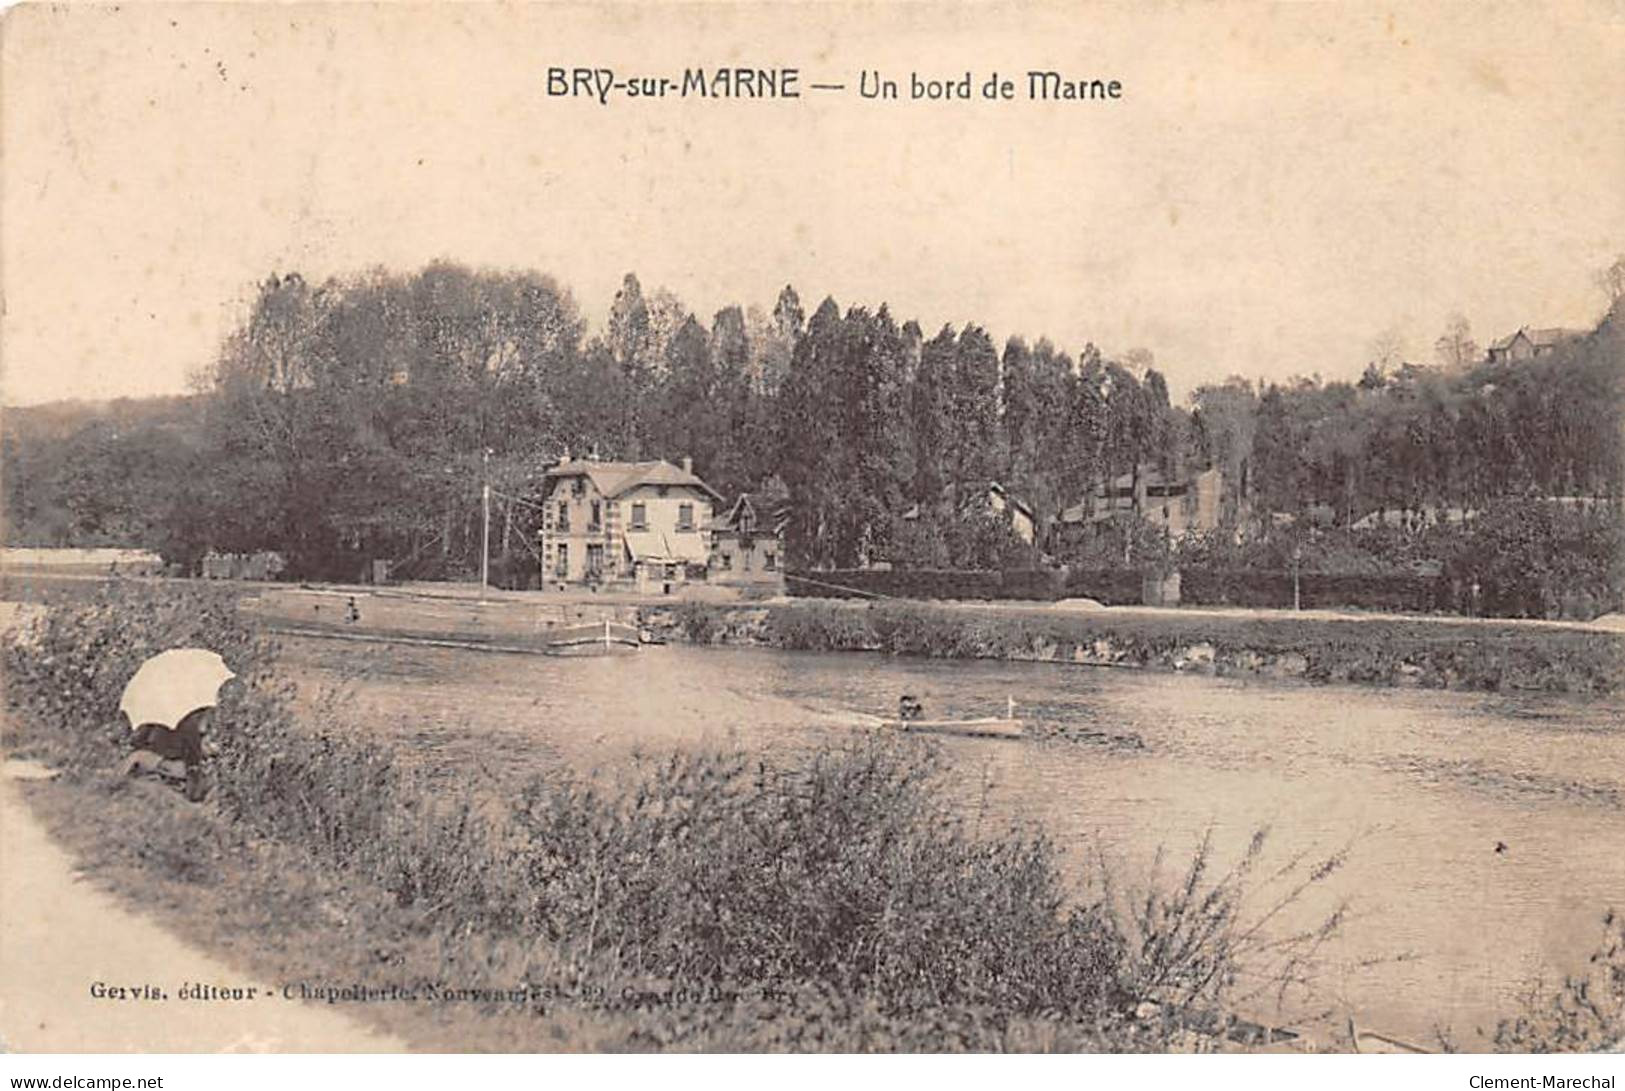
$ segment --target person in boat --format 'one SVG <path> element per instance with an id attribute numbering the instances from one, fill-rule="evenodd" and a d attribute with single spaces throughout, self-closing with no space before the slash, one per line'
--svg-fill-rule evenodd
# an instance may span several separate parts
<path id="1" fill-rule="evenodd" d="M 134 752 L 126 759 L 122 770 L 126 776 L 151 775 L 182 786 L 187 800 L 198 803 L 207 796 L 208 788 L 204 773 L 203 733 L 213 709 L 201 708 L 186 715 L 174 729 L 160 724 L 145 724 L 138 726 L 133 735 Z"/>

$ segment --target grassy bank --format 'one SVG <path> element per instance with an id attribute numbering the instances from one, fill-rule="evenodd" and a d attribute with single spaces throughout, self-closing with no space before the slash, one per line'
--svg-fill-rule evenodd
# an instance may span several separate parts
<path id="1" fill-rule="evenodd" d="M 837 651 L 864 650 L 939 658 L 984 658 L 1303 678 L 1314 682 L 1350 682 L 1488 691 L 1527 690 L 1604 695 L 1625 690 L 1625 634 L 1562 628 L 1355 618 L 1251 617 L 1202 613 L 1134 614 L 991 606 L 964 607 L 897 602 L 863 604 L 808 600 L 751 608 L 691 603 L 666 612 L 672 632 L 697 643 L 756 643 L 792 650 Z"/>
<path id="2" fill-rule="evenodd" d="M 1337 923 L 1266 945 L 1246 908 L 1261 841 L 1233 869 L 1218 873 L 1204 848 L 1181 873 L 1153 890 L 1068 889 L 1049 841 L 1034 830 L 975 831 L 944 806 L 939 752 L 916 741 L 866 736 L 793 760 L 725 750 L 644 758 L 608 785 L 557 772 L 529 778 L 497 808 L 480 783 L 434 778 L 407 766 L 387 745 L 354 741 L 339 708 L 298 723 L 274 668 L 274 649 L 240 619 L 228 595 L 127 585 L 81 607 L 56 609 L 7 652 L 7 749 L 65 770 L 60 782 L 31 789 L 35 803 L 104 883 L 166 912 L 177 927 L 273 981 L 402 986 L 425 1000 L 357 1011 L 430 1048 L 914 1049 L 1203 1049 L 1223 1040 L 1208 1033 L 1268 990 L 1303 978 L 1303 958 Z M 147 654 L 178 643 L 218 647 L 242 676 L 221 702 L 209 803 L 195 808 L 164 788 L 112 776 L 126 745 L 115 707 L 125 678 Z M 1299 879 L 1324 882 L 1336 863 Z"/>

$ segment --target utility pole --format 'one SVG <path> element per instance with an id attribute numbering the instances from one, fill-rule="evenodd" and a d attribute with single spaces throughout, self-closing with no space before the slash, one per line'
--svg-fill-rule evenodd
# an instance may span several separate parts
<path id="1" fill-rule="evenodd" d="M 490 448 L 486 448 L 483 453 L 482 462 L 482 532 L 481 585 L 482 597 L 487 589 L 489 581 L 489 545 L 490 523 L 490 504 L 491 490 L 489 480 L 489 460 L 492 452 Z"/>
<path id="2" fill-rule="evenodd" d="M 1295 612 L 1301 610 L 1300 580 L 1301 545 L 1294 541 L 1292 553 L 1293 599 L 1293 608 Z"/>

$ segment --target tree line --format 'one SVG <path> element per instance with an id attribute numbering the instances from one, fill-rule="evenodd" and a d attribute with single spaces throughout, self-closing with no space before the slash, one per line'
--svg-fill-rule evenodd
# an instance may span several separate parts
<path id="1" fill-rule="evenodd" d="M 599 332 L 591 333 L 571 292 L 549 276 L 436 263 L 411 273 L 376 270 L 313 284 L 295 273 L 267 278 L 190 397 L 80 419 L 36 412 L 5 434 L 7 537 L 16 545 L 151 545 L 186 566 L 207 551 L 280 550 L 297 576 L 355 579 L 373 557 L 390 559 L 402 574 L 429 577 L 463 574 L 478 568 L 481 482 L 494 488 L 493 552 L 516 572 L 533 569 L 541 475 L 562 453 L 613 459 L 692 458 L 697 472 L 727 497 L 752 489 L 782 489 L 793 500 L 788 549 L 792 564 L 843 568 L 880 561 L 951 568 L 1035 564 L 1039 555 L 973 500 L 994 479 L 1033 508 L 1039 528 L 1111 477 L 1223 471 L 1227 540 L 1268 544 L 1283 524 L 1346 532 L 1370 512 L 1436 513 L 1534 497 L 1621 498 L 1625 307 L 1617 302 L 1596 327 L 1532 361 L 1483 361 L 1463 322 L 1446 331 L 1431 366 L 1379 351 L 1359 380 L 1257 383 L 1243 377 L 1200 387 L 1179 407 L 1149 352 L 1109 355 L 1087 343 L 1074 355 L 1043 339 L 996 339 L 976 322 L 927 334 L 888 310 L 823 301 L 810 314 L 788 286 L 769 309 L 726 306 L 704 321 L 665 288 L 648 292 L 628 273 Z"/>

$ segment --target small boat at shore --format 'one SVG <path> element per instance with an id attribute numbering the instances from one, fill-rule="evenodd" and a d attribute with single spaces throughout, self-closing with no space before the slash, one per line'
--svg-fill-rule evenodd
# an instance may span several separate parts
<path id="1" fill-rule="evenodd" d="M 996 717 L 990 718 L 947 720 L 899 720 L 883 721 L 883 727 L 913 733 L 929 733 L 976 737 L 1021 738 L 1024 733 L 1022 720 L 1011 718 Z"/>
<path id="2" fill-rule="evenodd" d="M 897 719 L 881 722 L 884 728 L 910 732 L 978 737 L 1011 738 L 1023 738 L 1024 730 L 1022 721 L 1014 716 L 1015 704 L 1013 698 L 1007 699 L 1007 716 L 957 719 L 927 719 L 923 717 L 923 706 L 913 695 L 904 695 L 899 702 L 899 714 Z"/>
<path id="3" fill-rule="evenodd" d="M 604 655 L 637 650 L 643 642 L 641 631 L 633 626 L 605 619 L 601 622 L 557 628 L 546 633 L 545 650 L 550 655 L 582 656 Z"/>

